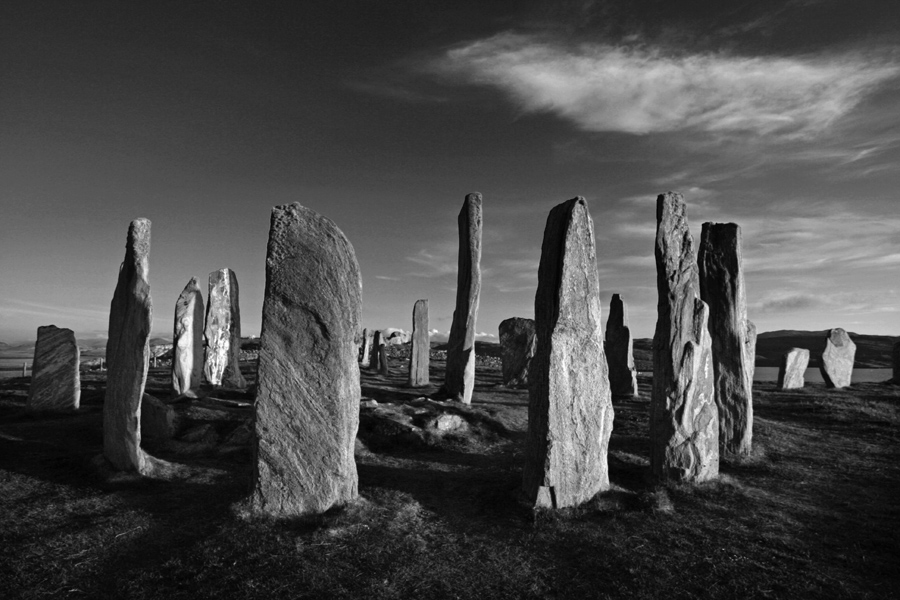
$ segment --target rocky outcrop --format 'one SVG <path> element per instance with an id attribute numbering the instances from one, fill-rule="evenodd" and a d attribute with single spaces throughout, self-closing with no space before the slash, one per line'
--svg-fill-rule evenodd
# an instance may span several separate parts
<path id="1" fill-rule="evenodd" d="M 185 395 L 195 397 L 200 385 L 201 369 L 204 361 L 203 338 L 203 330 L 204 310 L 202 294 L 196 278 L 191 278 L 180 295 L 176 303 L 174 318 L 173 352 L 172 361 L 172 384 L 175 395 Z"/>
<path id="2" fill-rule="evenodd" d="M 535 321 L 538 343 L 530 370 L 529 416 L 523 482 L 524 494 L 535 507 L 560 508 L 579 505 L 609 486 L 607 452 L 614 417 L 603 345 L 600 297 L 592 221 L 585 200 L 579 197 L 556 206 L 549 214 L 544 234 L 535 303 Z"/>
<path id="3" fill-rule="evenodd" d="M 836 388 L 848 387 L 851 383 L 856 350 L 856 346 L 844 329 L 840 328 L 835 328 L 826 332 L 825 346 L 821 358 L 821 373 L 827 387 Z"/>
<path id="4" fill-rule="evenodd" d="M 261 331 L 255 428 L 256 444 L 253 490 L 250 501 L 252 511 L 278 518 L 320 513 L 357 498 L 357 473 L 354 458 L 354 444 L 358 426 L 360 383 L 357 351 L 360 341 L 362 283 L 358 264 L 352 245 L 332 221 L 296 203 L 273 208 L 266 260 L 266 281 Z"/>
<path id="5" fill-rule="evenodd" d="M 793 348 L 783 355 L 782 363 L 779 369 L 777 385 L 782 389 L 796 389 L 803 388 L 805 384 L 805 372 L 808 366 L 810 357 L 809 349 Z"/>
<path id="6" fill-rule="evenodd" d="M 80 375 L 79 371 L 80 353 L 73 330 L 60 328 L 53 325 L 38 327 L 32 367 L 32 376 L 26 403 L 26 411 L 70 411 L 78 409 L 80 404 Z"/>
<path id="7" fill-rule="evenodd" d="M 651 471 L 654 479 L 699 482 L 717 477 L 719 464 L 718 415 L 715 399 L 710 335 L 708 330 L 709 308 L 699 297 L 698 271 L 688 224 L 686 207 L 682 195 L 670 192 L 657 197 L 657 230 L 655 248 L 657 269 L 658 315 L 653 344 L 653 382 L 650 412 Z"/>
<path id="8" fill-rule="evenodd" d="M 633 341 L 629 325 L 627 307 L 619 294 L 613 294 L 610 304 L 610 308 L 605 337 L 605 348 L 607 360 L 609 367 L 609 378 L 611 390 L 613 397 L 633 397 L 638 395 L 636 372 L 633 357 Z"/>
<path id="9" fill-rule="evenodd" d="M 408 381 L 408 385 L 412 387 L 420 387 L 429 385 L 430 348 L 428 304 L 428 299 L 420 299 L 414 304 L 412 322 L 412 331 Z"/>
<path id="10" fill-rule="evenodd" d="M 238 281 L 232 269 L 224 268 L 210 273 L 205 330 L 204 332 L 207 344 L 204 374 L 208 382 L 213 385 L 240 389 L 248 387 L 241 373 L 239 365 L 241 332 Z"/>
<path id="11" fill-rule="evenodd" d="M 448 341 L 445 379 L 442 389 L 443 395 L 466 404 L 471 404 L 474 385 L 475 363 L 475 328 L 480 294 L 481 280 L 482 196 L 477 193 L 467 195 L 458 217 L 459 245 L 457 291 L 456 303 Z"/>
<path id="12" fill-rule="evenodd" d="M 511 387 L 527 386 L 530 364 L 534 356 L 536 345 L 535 324 L 534 320 L 520 317 L 512 317 L 501 322 L 499 326 L 499 340 L 501 352 L 501 372 L 503 385 Z"/>

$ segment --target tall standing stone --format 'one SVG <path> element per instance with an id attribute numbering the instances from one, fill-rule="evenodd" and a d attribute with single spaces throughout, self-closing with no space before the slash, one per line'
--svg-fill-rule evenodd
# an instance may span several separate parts
<path id="1" fill-rule="evenodd" d="M 374 359 L 376 371 L 380 374 L 386 376 L 390 375 L 390 366 L 388 361 L 387 348 L 387 341 L 384 336 L 383 331 L 379 330 L 376 330 L 373 337 Z"/>
<path id="2" fill-rule="evenodd" d="M 653 385 L 651 399 L 651 472 L 656 479 L 698 482 L 717 478 L 719 462 L 718 416 L 715 398 L 710 336 L 708 330 L 709 308 L 699 297 L 698 269 L 687 219 L 686 207 L 681 194 L 669 192 L 657 197 L 657 228 L 655 250 L 657 268 L 658 316 L 653 343 Z"/>
<path id="3" fill-rule="evenodd" d="M 135 219 L 130 225 L 127 239 L 125 259 L 120 268 L 117 285 L 111 302 L 108 340 L 106 352 L 107 380 L 103 412 L 104 454 L 116 469 L 149 473 L 152 468 L 150 460 L 140 447 L 141 435 L 140 421 L 141 403 L 149 365 L 149 339 L 151 328 L 152 304 L 148 279 L 151 223 L 148 219 Z"/>
<path id="4" fill-rule="evenodd" d="M 362 280 L 352 245 L 332 221 L 297 203 L 273 207 L 266 262 L 266 283 L 261 330 L 256 421 L 255 467 L 250 505 L 255 512 L 277 517 L 289 517 L 322 512 L 356 499 L 358 482 L 353 450 L 358 426 L 360 382 L 357 358 L 361 320 Z"/>
<path id="5" fill-rule="evenodd" d="M 782 362 L 779 369 L 777 385 L 781 389 L 796 389 L 803 388 L 805 384 L 805 372 L 808 366 L 810 356 L 809 349 L 793 348 L 783 355 Z"/>
<path id="6" fill-rule="evenodd" d="M 216 386 L 222 385 L 234 388 L 245 388 L 247 385 L 240 371 L 239 363 L 241 334 L 238 284 L 236 276 L 231 269 L 224 268 L 209 274 L 209 287 L 205 331 L 207 346 L 204 374 L 208 382 Z"/>
<path id="7" fill-rule="evenodd" d="M 893 382 L 899 384 L 900 384 L 900 340 L 895 342 L 893 349 Z"/>
<path id="8" fill-rule="evenodd" d="M 38 327 L 32 370 L 32 377 L 26 404 L 27 411 L 69 411 L 78 409 L 80 404 L 80 352 L 73 330 L 61 328 L 52 325 Z"/>
<path id="9" fill-rule="evenodd" d="M 204 360 L 203 337 L 204 308 L 201 290 L 196 278 L 191 278 L 175 303 L 172 370 L 172 382 L 173 390 L 176 395 L 195 396 L 201 382 L 201 370 Z"/>
<path id="10" fill-rule="evenodd" d="M 755 374 L 756 348 L 757 344 L 757 336 L 758 334 L 756 325 L 747 318 L 746 343 L 746 351 L 745 355 L 746 359 L 746 367 L 749 372 L 750 380 L 753 381 Z"/>
<path id="11" fill-rule="evenodd" d="M 844 329 L 840 328 L 835 328 L 826 332 L 825 347 L 822 354 L 820 370 L 827 387 L 838 388 L 848 387 L 851 383 L 853 368 L 855 358 L 856 346 Z"/>
<path id="12" fill-rule="evenodd" d="M 420 387 L 429 385 L 430 345 L 429 330 L 428 299 L 420 299 L 414 304 L 412 322 L 412 329 L 408 384 L 412 387 Z"/>
<path id="13" fill-rule="evenodd" d="M 458 272 L 456 304 L 448 341 L 445 379 L 442 392 L 450 398 L 467 404 L 471 404 L 475 373 L 475 328 L 480 294 L 481 280 L 482 200 L 481 194 L 473 193 L 467 195 L 458 217 L 459 241 Z"/>
<path id="14" fill-rule="evenodd" d="M 518 317 L 512 317 L 501 322 L 499 326 L 499 340 L 501 351 L 501 369 L 503 385 L 511 387 L 527 386 L 529 382 L 529 370 L 536 348 L 535 320 Z"/>
<path id="15" fill-rule="evenodd" d="M 365 327 L 362 332 L 361 349 L 361 353 L 359 365 L 362 368 L 368 368 L 370 365 L 373 341 L 373 333 L 368 330 Z"/>
<path id="16" fill-rule="evenodd" d="M 698 256 L 700 297 L 709 307 L 709 330 L 712 341 L 712 356 L 715 384 L 715 396 L 719 418 L 719 445 L 724 453 L 737 456 L 748 456 L 752 449 L 753 409 L 752 394 L 753 356 L 749 355 L 750 343 L 742 259 L 742 229 L 735 223 L 708 223 L 703 224 Z"/>
<path id="17" fill-rule="evenodd" d="M 605 336 L 605 347 L 606 355 L 609 366 L 609 377 L 611 390 L 613 397 L 633 397 L 638 395 L 636 373 L 633 357 L 633 341 L 629 325 L 627 307 L 619 294 L 613 294 L 610 304 L 610 309 Z"/>
<path id="18" fill-rule="evenodd" d="M 544 233 L 535 304 L 535 324 L 538 341 L 530 372 L 529 415 L 523 483 L 524 493 L 536 507 L 559 508 L 579 505 L 609 486 L 607 459 L 607 450 L 614 417 L 603 345 L 600 297 L 592 221 L 585 200 L 578 196 L 553 208 L 549 215 Z"/>

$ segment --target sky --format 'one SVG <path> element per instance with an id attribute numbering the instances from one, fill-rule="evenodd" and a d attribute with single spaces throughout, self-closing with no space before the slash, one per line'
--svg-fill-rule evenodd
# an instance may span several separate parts
<path id="1" fill-rule="evenodd" d="M 172 337 L 174 304 L 188 280 L 230 266 L 239 280 L 243 334 L 259 335 L 270 211 L 273 206 L 297 201 L 334 221 L 355 247 L 363 279 L 363 326 L 410 328 L 414 301 L 429 298 L 431 328 L 449 330 L 456 290 L 457 216 L 467 192 L 483 193 L 483 283 L 476 330 L 490 340 L 505 317 L 532 317 L 542 234 L 550 208 L 577 195 L 587 199 L 594 223 L 603 310 L 614 292 L 624 295 L 635 337 L 652 337 L 656 316 L 654 245 L 656 195 L 670 190 L 684 193 L 696 244 L 703 221 L 741 224 L 749 317 L 761 331 L 841 327 L 858 333 L 900 335 L 900 5 L 895 0 L 613 1 L 517 1 L 139 2 L 8 0 L 0 9 L 0 342 L 33 341 L 38 325 L 70 327 L 80 340 L 104 337 L 129 221 L 142 216 L 152 220 L 150 267 L 154 337 Z"/>

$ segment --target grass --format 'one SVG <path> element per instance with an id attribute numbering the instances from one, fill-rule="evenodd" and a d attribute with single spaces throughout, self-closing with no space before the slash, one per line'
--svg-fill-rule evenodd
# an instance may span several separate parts
<path id="1" fill-rule="evenodd" d="M 518 497 L 528 393 L 499 387 L 499 372 L 494 366 L 480 369 L 472 409 L 458 410 L 470 426 L 467 432 L 429 437 L 426 445 L 382 445 L 377 452 L 360 443 L 357 455 L 360 501 L 322 516 L 279 522 L 244 517 L 241 500 L 247 495 L 250 451 L 181 453 L 162 448 L 157 455 L 179 465 L 179 476 L 165 481 L 104 473 L 93 460 L 101 451 L 102 377 L 85 375 L 82 408 L 77 414 L 29 416 L 23 410 L 28 379 L 5 380 L 0 391 L 0 594 L 4 598 L 549 598 L 887 598 L 900 596 L 900 501 L 900 386 L 862 383 L 841 391 L 810 383 L 802 390 L 780 391 L 770 384 L 757 384 L 754 452 L 751 458 L 721 462 L 721 478 L 712 484 L 655 486 L 646 480 L 649 378 L 640 377 L 640 399 L 617 402 L 615 427 L 608 451 L 612 489 L 582 507 L 556 512 L 532 512 Z M 363 372 L 363 396 L 376 399 L 384 415 L 411 411 L 438 388 L 405 389 L 405 368 L 388 377 Z M 166 395 L 163 371 L 150 377 L 150 393 Z M 433 364 L 433 381 L 441 381 L 441 363 Z"/>

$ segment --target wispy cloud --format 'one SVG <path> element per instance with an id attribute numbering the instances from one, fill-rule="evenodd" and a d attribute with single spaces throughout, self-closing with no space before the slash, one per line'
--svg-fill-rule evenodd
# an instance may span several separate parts
<path id="1" fill-rule="evenodd" d="M 375 278 L 376 279 L 388 281 L 400 281 L 400 278 L 380 275 L 376 275 Z"/>
<path id="2" fill-rule="evenodd" d="M 799 137 L 809 137 L 825 130 L 834 120 L 850 112 L 866 94 L 900 74 L 900 66 L 883 57 L 853 53 L 826 56 L 750 57 L 715 54 L 672 55 L 659 49 L 591 44 L 574 45 L 545 37 L 510 33 L 504 33 L 453 48 L 428 65 L 432 71 L 466 82 L 497 87 L 507 93 L 525 112 L 550 112 L 570 121 L 583 130 L 597 132 L 609 131 L 642 134 L 694 128 L 713 133 L 741 132 Z"/>

